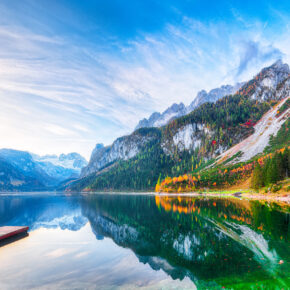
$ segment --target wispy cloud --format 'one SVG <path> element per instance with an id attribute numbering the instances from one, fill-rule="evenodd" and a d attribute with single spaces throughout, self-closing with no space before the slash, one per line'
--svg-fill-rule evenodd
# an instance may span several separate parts
<path id="1" fill-rule="evenodd" d="M 253 41 L 249 41 L 242 43 L 241 48 L 240 61 L 239 66 L 237 72 L 237 76 L 239 76 L 243 73 L 247 71 L 249 65 L 254 64 L 262 64 L 262 65 L 266 62 L 271 61 L 275 59 L 279 59 L 283 58 L 284 54 L 279 49 L 274 47 L 271 45 L 262 46 L 260 43 Z"/>
<path id="2" fill-rule="evenodd" d="M 232 83 L 249 78 L 261 68 L 282 56 L 289 61 L 289 24 L 287 16 L 283 18 L 284 25 L 274 38 L 267 30 L 269 25 L 256 21 L 247 21 L 240 15 L 236 15 L 238 25 L 228 25 L 222 22 L 203 22 L 184 16 L 181 24 L 168 23 L 162 30 L 150 33 L 140 33 L 132 39 L 120 42 L 115 38 L 109 37 L 104 40 L 90 42 L 81 35 L 70 37 L 62 33 L 55 35 L 43 24 L 37 28 L 30 26 L 22 26 L 15 23 L 6 15 L 6 22 L 0 22 L 0 36 L 1 40 L 0 53 L 0 118 L 5 125 L 0 126 L 1 141 L 0 147 L 15 147 L 41 153 L 56 153 L 72 151 L 79 151 L 88 157 L 95 143 L 100 142 L 110 144 L 116 137 L 131 132 L 141 118 L 146 117 L 154 111 L 162 111 L 174 102 L 191 102 L 199 90 L 213 88 L 226 83 Z"/>

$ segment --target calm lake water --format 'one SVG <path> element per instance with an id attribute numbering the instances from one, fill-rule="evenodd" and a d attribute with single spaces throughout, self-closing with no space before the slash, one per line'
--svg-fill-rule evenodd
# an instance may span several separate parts
<path id="1" fill-rule="evenodd" d="M 289 205 L 236 199 L 203 198 L 123 194 L 62 195 L 61 194 L 0 194 L 0 226 L 9 225 L 28 225 L 30 229 L 29 236 L 15 242 L 0 247 L 0 289 L 133 289 L 137 288 L 154 289 L 245 289 L 262 287 L 266 289 L 290 289 Z"/>

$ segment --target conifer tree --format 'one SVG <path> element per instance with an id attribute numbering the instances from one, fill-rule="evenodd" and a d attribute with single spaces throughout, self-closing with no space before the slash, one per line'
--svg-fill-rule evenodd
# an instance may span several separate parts
<path id="1" fill-rule="evenodd" d="M 276 175 L 277 179 L 276 182 L 283 179 L 284 177 L 283 162 L 283 158 L 281 153 L 276 153 L 274 157 L 276 164 L 277 168 L 277 172 L 276 174 L 277 176 Z"/>
<path id="2" fill-rule="evenodd" d="M 273 159 L 270 159 L 269 165 L 267 169 L 266 178 L 266 183 L 267 185 L 276 183 L 279 179 L 278 175 L 278 171 L 276 158 L 271 158 Z"/>
<path id="3" fill-rule="evenodd" d="M 290 165 L 290 150 L 286 147 L 284 152 L 283 153 L 283 163 L 284 177 L 288 178 L 289 177 Z"/>
<path id="4" fill-rule="evenodd" d="M 263 172 L 261 167 L 258 161 L 254 169 L 251 182 L 251 187 L 255 189 L 258 189 L 264 186 L 263 176 Z"/>

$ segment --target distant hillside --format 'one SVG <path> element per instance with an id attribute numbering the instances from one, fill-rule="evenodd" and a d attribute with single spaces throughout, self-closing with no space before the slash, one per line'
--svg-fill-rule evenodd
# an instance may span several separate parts
<path id="1" fill-rule="evenodd" d="M 67 155 L 62 154 L 60 157 L 54 156 L 44 156 L 42 157 L 28 152 L 9 149 L 0 149 L 0 191 L 29 191 L 53 189 L 57 187 L 59 184 L 65 180 L 79 177 L 80 171 L 87 163 L 83 157 L 76 153 L 71 153 Z"/>
<path id="2" fill-rule="evenodd" d="M 282 107 L 283 103 L 290 95 L 290 74 L 288 65 L 279 61 L 264 69 L 250 81 L 244 84 L 236 94 L 226 96 L 214 102 L 207 102 L 202 104 L 190 113 L 172 121 L 167 125 L 160 128 L 142 128 L 129 135 L 118 139 L 110 146 L 105 147 L 99 146 L 93 152 L 88 166 L 83 169 L 79 180 L 70 184 L 67 190 L 152 190 L 157 182 L 168 176 L 177 176 L 185 173 L 197 171 L 214 162 L 219 155 L 223 154 L 233 146 L 248 138 L 253 134 L 257 134 L 259 123 L 263 124 L 277 111 L 277 106 Z M 269 126 L 263 131 L 259 131 L 259 134 L 263 133 L 265 144 L 254 150 L 256 154 L 264 150 L 272 132 L 274 136 L 287 119 L 285 111 L 283 116 L 274 121 L 273 126 Z M 263 115 L 269 111 L 268 115 Z"/>

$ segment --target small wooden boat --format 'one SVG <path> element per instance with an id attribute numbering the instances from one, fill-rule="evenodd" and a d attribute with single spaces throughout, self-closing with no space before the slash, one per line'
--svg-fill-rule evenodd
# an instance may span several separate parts
<path id="1" fill-rule="evenodd" d="M 0 227 L 0 241 L 13 237 L 20 235 L 27 235 L 27 230 L 28 232 L 29 227 L 25 226 L 3 226 L 5 227 Z"/>

